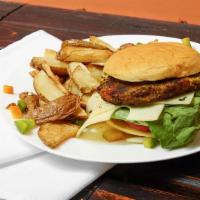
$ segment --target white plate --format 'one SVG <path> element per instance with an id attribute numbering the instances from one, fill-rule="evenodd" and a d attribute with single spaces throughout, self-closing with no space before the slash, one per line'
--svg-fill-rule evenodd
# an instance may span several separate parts
<path id="1" fill-rule="evenodd" d="M 158 147 L 154 149 L 147 149 L 142 146 L 144 145 L 132 144 L 123 142 L 111 143 L 105 143 L 74 138 L 67 141 L 57 149 L 51 149 L 47 147 L 41 142 L 36 133 L 28 135 L 21 135 L 16 129 L 6 110 L 1 105 L 1 109 L 0 118 L 6 119 L 7 125 L 12 126 L 14 132 L 19 136 L 25 141 L 30 144 L 38 148 L 48 152 L 56 155 L 79 160 L 88 161 L 98 162 L 119 163 L 138 163 L 165 160 L 184 156 L 195 153 L 200 151 L 200 135 L 199 133 L 194 142 L 188 146 L 184 148 L 179 149 L 170 151 Z M 11 70 L 12 66 L 6 65 L 7 69 L 11 68 L 10 69 L 7 78 L 0 73 L 0 80 L 4 79 L 3 83 L 14 85 L 18 92 L 30 90 L 33 91 L 32 80 L 28 74 L 29 69 L 28 66 L 18 66 L 21 68 Z M 153 40 L 158 39 L 161 41 L 175 41 L 180 42 L 180 39 L 173 38 L 167 37 L 144 35 L 115 35 L 113 36 L 105 36 L 101 38 L 115 47 L 119 47 L 122 43 L 132 42 L 136 43 L 137 42 L 146 43 Z M 8 97 L 8 95 L 1 95 L 1 103 L 5 105 L 10 102 L 12 97 Z M 200 51 L 200 44 L 196 43 L 192 43 L 194 48 Z M 17 64 L 20 59 L 18 56 L 18 59 L 12 61 Z M 29 56 L 25 62 L 29 64 L 30 56 Z M 31 56 L 37 56 L 36 54 Z"/>

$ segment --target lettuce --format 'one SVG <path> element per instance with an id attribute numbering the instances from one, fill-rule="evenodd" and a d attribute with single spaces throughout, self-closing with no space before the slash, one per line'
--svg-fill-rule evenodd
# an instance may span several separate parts
<path id="1" fill-rule="evenodd" d="M 188 106 L 183 106 L 179 105 L 173 106 L 166 106 L 163 111 L 160 117 L 157 121 L 148 122 L 149 127 L 154 137 L 158 140 L 159 140 L 162 147 L 168 149 L 173 149 L 185 146 L 192 141 L 196 132 L 200 129 L 199 125 L 200 119 L 199 107 L 200 103 L 200 97 L 195 97 L 192 104 Z"/>
<path id="2" fill-rule="evenodd" d="M 200 111 L 199 113 L 200 105 L 200 91 L 196 92 L 192 102 L 190 105 L 166 105 L 163 111 L 158 120 L 149 122 L 138 122 L 132 121 L 132 122 L 143 125 L 148 125 L 154 138 L 158 140 L 163 148 L 169 149 L 173 149 L 185 146 L 192 141 L 194 137 L 196 132 L 200 129 Z M 111 118 L 116 119 L 127 121 L 127 117 L 129 113 L 129 109 L 126 107 L 121 107 L 113 113 Z"/>

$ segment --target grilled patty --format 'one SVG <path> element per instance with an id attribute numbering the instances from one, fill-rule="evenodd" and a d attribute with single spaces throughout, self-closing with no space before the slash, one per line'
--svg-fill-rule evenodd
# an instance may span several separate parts
<path id="1" fill-rule="evenodd" d="M 116 105 L 128 105 L 139 106 L 146 105 L 173 97 L 189 92 L 199 90 L 200 88 L 200 73 L 192 76 L 181 78 L 170 79 L 166 80 L 149 82 L 140 82 L 134 83 L 123 81 L 110 77 L 109 77 L 99 86 L 98 91 L 102 98 L 106 101 Z"/>

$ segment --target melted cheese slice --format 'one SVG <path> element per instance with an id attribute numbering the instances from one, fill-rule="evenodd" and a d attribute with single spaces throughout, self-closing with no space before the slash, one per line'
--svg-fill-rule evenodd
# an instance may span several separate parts
<path id="1" fill-rule="evenodd" d="M 158 119 L 164 107 L 164 104 L 159 104 L 161 105 L 154 105 L 143 107 L 128 107 L 129 109 L 129 113 L 126 119 L 129 121 L 154 121 Z"/>
<path id="2" fill-rule="evenodd" d="M 81 127 L 78 131 L 76 135 L 77 137 L 80 136 L 80 135 L 85 128 L 93 124 L 95 124 L 101 122 L 108 121 L 110 118 L 115 109 L 109 109 L 111 110 L 106 110 L 103 112 L 104 111 L 99 112 L 99 110 L 96 112 L 91 113 L 91 115 L 89 117 Z"/>
<path id="3" fill-rule="evenodd" d="M 181 95 L 177 97 L 172 98 L 167 100 L 158 102 L 158 104 L 174 105 L 187 105 L 191 103 L 194 96 L 194 92 L 190 92 L 192 93 L 186 93 L 188 94 Z"/>
<path id="4" fill-rule="evenodd" d="M 130 110 L 128 117 L 127 115 L 127 120 L 132 121 L 154 121 L 158 119 L 163 109 L 165 104 L 171 105 L 182 104 L 190 104 L 194 96 L 194 93 L 190 93 L 188 94 L 182 95 L 178 97 L 170 99 L 165 101 L 159 102 L 157 104 L 149 106 L 143 107 L 128 107 Z M 122 106 L 117 106 L 104 101 L 99 94 L 95 92 L 91 97 L 88 102 L 86 107 L 87 113 L 91 113 L 89 117 L 81 127 L 77 133 L 77 138 L 85 128 L 93 124 L 110 120 L 110 119 L 112 115 L 117 109 L 121 107 Z"/>

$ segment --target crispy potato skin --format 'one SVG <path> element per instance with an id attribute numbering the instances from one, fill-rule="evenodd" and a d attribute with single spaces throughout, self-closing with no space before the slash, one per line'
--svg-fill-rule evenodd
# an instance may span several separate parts
<path id="1" fill-rule="evenodd" d="M 92 62 L 105 62 L 112 54 L 112 52 L 108 50 L 96 49 L 83 47 L 65 46 L 63 47 L 62 47 L 57 56 L 58 60 L 60 60 L 64 62 L 72 62 L 70 61 L 77 62 L 89 63 Z"/>
<path id="2" fill-rule="evenodd" d="M 180 95 L 182 94 L 200 89 L 200 73 L 192 76 L 176 79 L 171 79 L 159 81 L 151 82 L 146 82 L 134 83 L 122 81 L 109 77 L 106 81 L 99 86 L 98 91 L 104 100 L 117 105 L 127 105 L 140 106 L 147 105 L 154 102 L 163 100 Z"/>
<path id="3" fill-rule="evenodd" d="M 38 133 L 39 138 L 43 141 L 42 142 L 51 148 L 55 148 L 62 144 L 63 142 L 72 137 L 76 137 L 75 136 L 79 128 L 79 126 L 72 124 L 60 122 L 61 123 L 57 122 L 53 123 L 46 123 L 40 126 Z"/>
<path id="4" fill-rule="evenodd" d="M 34 109 L 33 110 L 32 112 L 25 115 L 25 118 L 30 118 L 35 119 L 36 123 L 37 124 L 41 124 L 49 122 L 51 122 L 64 119 L 71 116 L 73 114 L 80 108 L 80 98 L 76 95 L 72 94 L 68 94 L 59 98 L 44 104 Z"/>

